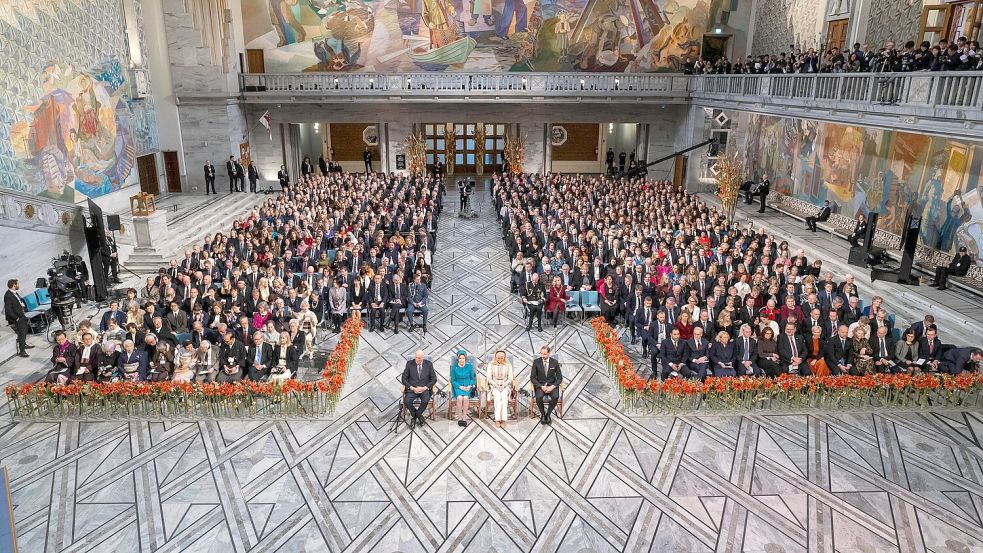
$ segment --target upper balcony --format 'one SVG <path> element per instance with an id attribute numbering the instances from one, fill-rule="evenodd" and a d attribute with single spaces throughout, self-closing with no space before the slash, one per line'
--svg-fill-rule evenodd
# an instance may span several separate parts
<path id="1" fill-rule="evenodd" d="M 692 77 L 689 89 L 692 101 L 698 105 L 754 111 L 776 115 L 795 116 L 918 131 L 977 134 L 983 131 L 983 72 L 911 72 L 901 73 L 785 74 L 781 75 L 705 75 Z"/>
<path id="2" fill-rule="evenodd" d="M 478 100 L 502 102 L 610 102 L 693 103 L 700 106 L 724 108 L 930 132 L 973 134 L 983 132 L 983 72 L 848 73 L 836 74 L 737 75 L 625 74 L 609 73 L 420 73 L 395 74 L 341 73 L 241 74 L 239 83 L 244 100 L 251 103 L 290 102 L 348 102 Z"/>
<path id="3" fill-rule="evenodd" d="M 488 101 L 556 101 L 607 100 L 667 102 L 688 102 L 690 77 L 678 74 L 562 73 L 421 73 L 394 74 L 342 73 L 242 74 L 240 78 L 241 90 L 246 102 L 265 102 L 287 100 L 305 102 L 364 102 L 400 100 L 429 102 L 452 99 L 478 99 Z"/>

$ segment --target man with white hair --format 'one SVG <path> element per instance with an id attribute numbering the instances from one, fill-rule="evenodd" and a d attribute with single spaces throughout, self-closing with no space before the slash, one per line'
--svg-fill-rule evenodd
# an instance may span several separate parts
<path id="1" fill-rule="evenodd" d="M 414 359 L 407 361 L 401 377 L 401 382 L 404 387 L 404 404 L 410 418 L 409 424 L 412 429 L 417 424 L 421 425 L 425 423 L 424 416 L 432 397 L 432 390 L 437 380 L 432 362 L 426 358 L 423 350 L 417 350 L 414 355 Z"/>

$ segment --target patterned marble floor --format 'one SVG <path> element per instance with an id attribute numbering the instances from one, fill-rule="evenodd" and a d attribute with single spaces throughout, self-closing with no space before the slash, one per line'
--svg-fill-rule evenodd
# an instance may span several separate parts
<path id="1" fill-rule="evenodd" d="M 336 416 L 323 421 L 122 422 L 0 425 L 0 463 L 8 466 L 21 551 L 31 552 L 90 551 L 106 552 L 495 551 L 808 552 L 983 552 L 983 414 L 978 412 L 754 414 L 750 416 L 629 416 L 620 411 L 617 397 L 597 362 L 587 327 L 578 323 L 541 333 L 525 333 L 518 306 L 507 290 L 508 265 L 486 195 L 481 218 L 466 221 L 447 213 L 441 222 L 429 334 L 366 335 Z M 402 361 L 420 346 L 433 356 L 445 376 L 451 353 L 462 346 L 483 357 L 506 345 L 528 381 L 528 365 L 544 341 L 554 345 L 568 382 L 565 417 L 544 428 L 525 414 L 502 431 L 482 420 L 461 430 L 440 410 L 438 420 L 415 432 L 392 430 Z"/>

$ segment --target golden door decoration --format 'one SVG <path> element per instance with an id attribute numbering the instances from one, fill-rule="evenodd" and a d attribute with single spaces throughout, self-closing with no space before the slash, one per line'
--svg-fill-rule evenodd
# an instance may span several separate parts
<path id="1" fill-rule="evenodd" d="M 476 166 L 475 170 L 477 174 L 483 174 L 484 159 L 486 151 L 485 146 L 485 128 L 484 123 L 480 122 L 475 124 L 475 128 L 473 138 L 475 146 L 475 156 Z"/>
<path id="2" fill-rule="evenodd" d="M 422 133 L 418 134 L 411 134 L 406 137 L 404 141 L 405 149 L 408 159 L 407 168 L 412 175 L 421 174 L 426 173 L 426 141 Z"/>
<path id="3" fill-rule="evenodd" d="M 455 125 L 452 123 L 446 123 L 444 134 L 446 158 L 446 174 L 450 175 L 454 174 L 456 146 L 456 134 Z"/>

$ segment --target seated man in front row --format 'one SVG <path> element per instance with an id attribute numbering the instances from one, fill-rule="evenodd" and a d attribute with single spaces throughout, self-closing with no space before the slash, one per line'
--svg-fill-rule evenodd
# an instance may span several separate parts
<path id="1" fill-rule="evenodd" d="M 662 364 L 662 376 L 664 380 L 671 377 L 682 377 L 689 378 L 695 375 L 686 364 L 686 345 L 680 338 L 678 328 L 672 328 L 669 335 L 659 347 L 659 358 Z M 655 366 L 653 363 L 653 371 Z"/>
<path id="2" fill-rule="evenodd" d="M 437 380 L 432 362 L 426 359 L 423 350 L 417 350 L 413 359 L 407 361 L 401 377 L 401 382 L 405 388 L 404 397 L 404 404 L 410 416 L 409 424 L 412 429 L 416 424 L 423 425 L 425 421 L 424 416 L 432 396 L 432 390 Z M 414 404 L 418 401 L 418 405 Z"/>
<path id="3" fill-rule="evenodd" d="M 559 361 L 550 357 L 551 349 L 545 345 L 540 348 L 540 357 L 533 361 L 530 375 L 530 379 L 534 387 L 535 393 L 535 400 L 541 415 L 541 424 L 547 425 L 551 424 L 551 415 L 559 399 L 562 376 Z M 550 402 L 544 409 L 544 399 Z"/>

